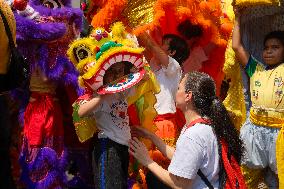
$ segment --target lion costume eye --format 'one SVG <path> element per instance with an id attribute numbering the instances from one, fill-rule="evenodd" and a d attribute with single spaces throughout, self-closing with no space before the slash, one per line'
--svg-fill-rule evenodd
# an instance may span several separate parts
<path id="1" fill-rule="evenodd" d="M 103 33 L 102 30 L 99 29 L 94 32 L 99 35 Z"/>
<path id="2" fill-rule="evenodd" d="M 87 47 L 82 45 L 82 46 L 75 48 L 73 50 L 74 53 L 77 61 L 79 62 L 87 58 L 88 57 L 93 56 L 90 49 Z"/>
<path id="3" fill-rule="evenodd" d="M 42 4 L 44 4 L 42 5 L 48 8 L 53 9 L 64 7 L 63 6 L 63 5 L 61 1 L 59 0 L 43 0 Z"/>

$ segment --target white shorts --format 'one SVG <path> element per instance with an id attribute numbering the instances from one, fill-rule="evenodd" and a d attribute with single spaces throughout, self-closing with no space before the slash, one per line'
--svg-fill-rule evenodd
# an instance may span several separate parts
<path id="1" fill-rule="evenodd" d="M 249 168 L 256 169 L 263 169 L 269 167 L 277 175 L 276 156 L 276 142 L 280 129 L 261 126 L 256 125 L 251 123 L 249 117 L 242 127 L 240 131 L 240 136 L 244 143 L 245 153 L 241 163 Z"/>

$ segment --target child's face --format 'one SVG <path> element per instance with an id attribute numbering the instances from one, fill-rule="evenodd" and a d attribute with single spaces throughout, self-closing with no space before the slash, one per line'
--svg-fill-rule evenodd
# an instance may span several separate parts
<path id="1" fill-rule="evenodd" d="M 174 56 L 176 51 L 171 51 L 170 48 L 170 43 L 172 39 L 165 39 L 164 41 L 163 39 L 162 46 L 161 47 L 164 52 L 168 54 L 166 55 L 173 56 Z"/>
<path id="2" fill-rule="evenodd" d="M 122 78 L 120 77 L 124 76 L 124 71 L 125 67 L 124 63 L 115 63 L 115 64 L 110 67 L 112 68 L 109 68 L 106 72 L 104 76 L 104 84 L 108 84 L 117 79 Z"/>
<path id="3" fill-rule="evenodd" d="M 103 84 L 106 85 L 112 82 L 113 80 L 114 82 L 114 76 L 111 69 L 110 69 L 108 70 L 107 70 L 104 76 L 103 80 Z"/>
<path id="4" fill-rule="evenodd" d="M 171 39 L 164 39 L 162 42 L 162 47 L 161 45 L 162 50 L 168 54 L 169 54 L 169 46 Z"/>
<path id="5" fill-rule="evenodd" d="M 263 52 L 263 58 L 264 62 L 268 65 L 275 65 L 280 63 L 283 62 L 284 58 L 284 47 L 280 40 L 279 40 L 275 38 L 271 38 L 266 41 L 265 44 Z"/>
<path id="6" fill-rule="evenodd" d="M 125 75 L 124 74 L 125 64 L 124 63 L 117 63 L 113 65 L 112 68 L 111 67 L 114 76 L 114 80 L 121 78 L 121 77 Z"/>

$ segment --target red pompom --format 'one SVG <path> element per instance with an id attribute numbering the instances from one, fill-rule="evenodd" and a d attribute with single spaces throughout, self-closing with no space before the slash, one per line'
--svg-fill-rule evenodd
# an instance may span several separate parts
<path id="1" fill-rule="evenodd" d="M 86 11 L 87 7 L 87 4 L 84 2 L 82 2 L 81 5 L 81 10 Z"/>
<path id="2" fill-rule="evenodd" d="M 20 11 L 22 11 L 26 9 L 28 2 L 28 0 L 14 0 L 13 5 L 14 8 Z"/>

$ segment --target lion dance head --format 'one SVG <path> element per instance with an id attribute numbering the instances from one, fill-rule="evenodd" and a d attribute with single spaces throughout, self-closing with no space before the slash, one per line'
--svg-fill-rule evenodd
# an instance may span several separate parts
<path id="1" fill-rule="evenodd" d="M 68 51 L 68 55 L 76 67 L 80 74 L 79 78 L 79 82 L 81 86 L 93 91 L 100 93 L 113 93 L 120 92 L 131 87 L 139 82 L 143 77 L 146 72 L 144 67 L 143 54 L 144 49 L 139 47 L 133 36 L 126 32 L 122 23 L 118 22 L 113 25 L 111 32 L 107 32 L 104 28 L 97 28 L 92 31 L 89 37 L 80 39 L 72 43 Z"/>

